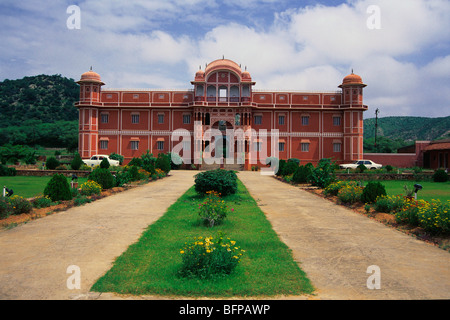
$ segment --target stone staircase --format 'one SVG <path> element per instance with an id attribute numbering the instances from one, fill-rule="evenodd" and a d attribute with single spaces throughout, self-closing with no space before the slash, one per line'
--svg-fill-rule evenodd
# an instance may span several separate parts
<path id="1" fill-rule="evenodd" d="M 226 164 L 225 162 L 224 167 L 224 169 L 229 170 L 239 171 L 243 171 L 244 169 L 244 164 Z M 215 164 L 217 163 L 211 164 L 209 164 L 203 163 L 200 168 L 201 171 L 215 170 L 220 168 L 221 167 L 220 164 Z"/>

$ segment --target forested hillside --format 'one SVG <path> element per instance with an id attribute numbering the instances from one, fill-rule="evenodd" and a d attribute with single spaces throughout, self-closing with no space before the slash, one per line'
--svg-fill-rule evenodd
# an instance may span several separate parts
<path id="1" fill-rule="evenodd" d="M 446 137 L 450 137 L 450 116 L 438 118 L 412 117 L 386 117 L 378 119 L 378 130 L 377 135 L 378 137 L 382 136 L 393 140 L 400 139 L 408 142 L 412 142 L 418 140 L 434 140 Z M 373 138 L 375 135 L 375 118 L 373 118 L 364 120 L 364 139 Z"/>
<path id="2" fill-rule="evenodd" d="M 57 75 L 38 75 L 16 80 L 5 80 L 0 83 L 0 145 L 8 144 L 37 145 L 48 147 L 66 147 L 77 143 L 77 126 L 78 112 L 74 104 L 79 98 L 79 87 L 74 80 Z"/>

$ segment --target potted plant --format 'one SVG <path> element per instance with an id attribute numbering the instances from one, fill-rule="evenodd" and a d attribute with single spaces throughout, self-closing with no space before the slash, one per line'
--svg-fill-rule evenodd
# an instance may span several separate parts
<path id="1" fill-rule="evenodd" d="M 414 189 L 412 188 L 410 188 L 406 185 L 404 185 L 405 194 L 405 198 L 409 200 L 413 200 L 414 198 Z"/>

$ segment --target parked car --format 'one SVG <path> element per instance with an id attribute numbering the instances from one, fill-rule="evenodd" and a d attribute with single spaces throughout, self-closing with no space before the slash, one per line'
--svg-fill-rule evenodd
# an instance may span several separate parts
<path id="1" fill-rule="evenodd" d="M 119 161 L 117 160 L 110 159 L 109 156 L 105 155 L 94 155 L 89 159 L 83 160 L 84 163 L 89 166 L 92 167 L 99 165 L 104 158 L 108 159 L 109 162 L 111 166 L 119 166 Z"/>
<path id="2" fill-rule="evenodd" d="M 363 164 L 367 169 L 378 169 L 382 168 L 382 164 L 378 164 L 370 160 L 358 160 L 353 163 L 349 164 L 344 164 L 340 165 L 340 168 L 343 169 L 356 169 L 359 165 Z"/>

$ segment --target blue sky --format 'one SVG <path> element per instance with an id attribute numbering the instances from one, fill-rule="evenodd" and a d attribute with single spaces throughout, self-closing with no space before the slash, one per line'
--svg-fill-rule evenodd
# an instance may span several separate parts
<path id="1" fill-rule="evenodd" d="M 246 67 L 256 82 L 256 89 L 336 91 L 343 78 L 353 70 L 362 77 L 367 86 L 365 90 L 365 103 L 370 107 L 364 117 L 373 117 L 376 107 L 381 110 L 380 116 L 400 115 L 438 117 L 450 116 L 450 0 L 355 0 L 339 1 L 237 0 L 135 0 L 21 1 L 3 0 L 0 4 L 1 49 L 0 54 L 0 80 L 15 79 L 38 74 L 59 74 L 76 80 L 91 67 L 102 76 L 107 88 L 138 88 L 191 89 L 191 82 L 198 67 L 224 56 Z M 66 22 L 72 14 L 66 12 L 70 4 L 80 7 L 80 29 L 69 29 Z"/>

